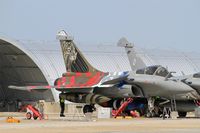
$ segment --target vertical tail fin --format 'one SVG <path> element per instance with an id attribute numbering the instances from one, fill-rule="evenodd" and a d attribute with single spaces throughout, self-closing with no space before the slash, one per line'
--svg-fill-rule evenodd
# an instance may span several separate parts
<path id="1" fill-rule="evenodd" d="M 134 45 L 128 42 L 126 38 L 122 38 L 118 41 L 117 45 L 121 47 L 125 47 L 126 52 L 129 60 L 129 62 L 131 66 L 131 68 L 133 71 L 138 69 L 141 68 L 147 67 L 146 66 L 142 59 L 138 56 L 136 51 L 135 50 Z"/>
<path id="2" fill-rule="evenodd" d="M 81 73 L 88 72 L 92 72 L 99 71 L 96 69 L 88 62 L 79 49 L 78 49 L 73 40 L 73 37 L 69 36 L 63 29 L 62 31 L 58 32 L 57 37 L 60 41 L 60 43 L 62 51 L 65 64 L 67 73 L 68 72 L 83 72 Z"/>

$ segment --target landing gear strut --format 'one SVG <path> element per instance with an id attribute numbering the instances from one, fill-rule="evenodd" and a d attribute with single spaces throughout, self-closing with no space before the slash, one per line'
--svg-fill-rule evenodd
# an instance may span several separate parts
<path id="1" fill-rule="evenodd" d="M 153 117 L 155 114 L 154 110 L 155 108 L 154 104 L 155 102 L 155 98 L 151 97 L 149 98 L 148 99 L 148 108 L 147 117 Z"/>

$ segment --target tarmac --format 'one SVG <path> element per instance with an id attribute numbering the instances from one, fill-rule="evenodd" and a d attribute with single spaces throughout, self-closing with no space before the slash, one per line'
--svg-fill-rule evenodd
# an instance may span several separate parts
<path id="1" fill-rule="evenodd" d="M 91 119 L 91 120 L 79 118 L 77 119 L 67 118 L 53 117 L 47 120 L 27 120 L 23 117 L 17 117 L 19 116 L 13 117 L 19 119 L 20 119 L 21 123 L 7 123 L 6 120 L 7 117 L 3 116 L 4 117 L 0 117 L 0 133 L 200 133 L 200 119 L 194 118 L 187 118 L 181 119 L 183 118 L 173 119 L 166 119 L 164 120 L 160 118 L 140 118 L 118 119 L 113 119 L 115 118 L 107 119 Z"/>

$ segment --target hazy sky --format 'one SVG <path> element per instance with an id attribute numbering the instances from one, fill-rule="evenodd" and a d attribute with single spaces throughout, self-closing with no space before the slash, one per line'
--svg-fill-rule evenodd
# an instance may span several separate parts
<path id="1" fill-rule="evenodd" d="M 200 51 L 200 0 L 97 0 L 40 0 L 0 0 L 0 33 L 16 39 L 31 40 L 55 40 L 55 35 L 58 30 L 64 29 L 72 35 L 73 35 L 77 42 L 93 44 L 108 43 L 115 43 L 123 36 L 140 47 L 155 48 L 161 48 L 166 49 L 173 48 L 185 51 Z"/>

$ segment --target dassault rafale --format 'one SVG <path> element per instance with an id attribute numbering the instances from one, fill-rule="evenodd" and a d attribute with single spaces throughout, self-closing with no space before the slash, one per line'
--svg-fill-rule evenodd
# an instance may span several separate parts
<path id="1" fill-rule="evenodd" d="M 89 63 L 75 44 L 72 37 L 67 34 L 64 30 L 57 33 L 57 39 L 59 39 L 63 55 L 64 61 L 66 68 L 66 72 L 62 74 L 62 77 L 56 79 L 54 85 L 42 86 L 22 86 L 10 85 L 9 88 L 21 90 L 36 91 L 44 91 L 53 88 L 61 92 L 59 95 L 60 100 L 66 100 L 77 103 L 87 103 L 83 108 L 83 113 L 90 112 L 94 108 L 93 104 L 97 104 L 104 107 L 113 107 L 117 103 L 115 99 L 131 98 L 135 99 L 144 98 L 148 99 L 150 113 L 155 100 L 151 97 L 159 96 L 168 99 L 173 99 L 175 96 L 177 100 L 178 99 L 186 98 L 191 99 L 195 97 L 196 91 L 185 83 L 178 81 L 170 80 L 169 77 L 172 74 L 162 67 L 155 67 L 155 66 L 137 70 L 138 71 L 108 72 L 103 72 L 95 68 Z M 64 116 L 64 108 L 62 108 L 62 104 L 65 104 L 60 102 L 61 104 L 61 112 L 60 116 Z"/>

